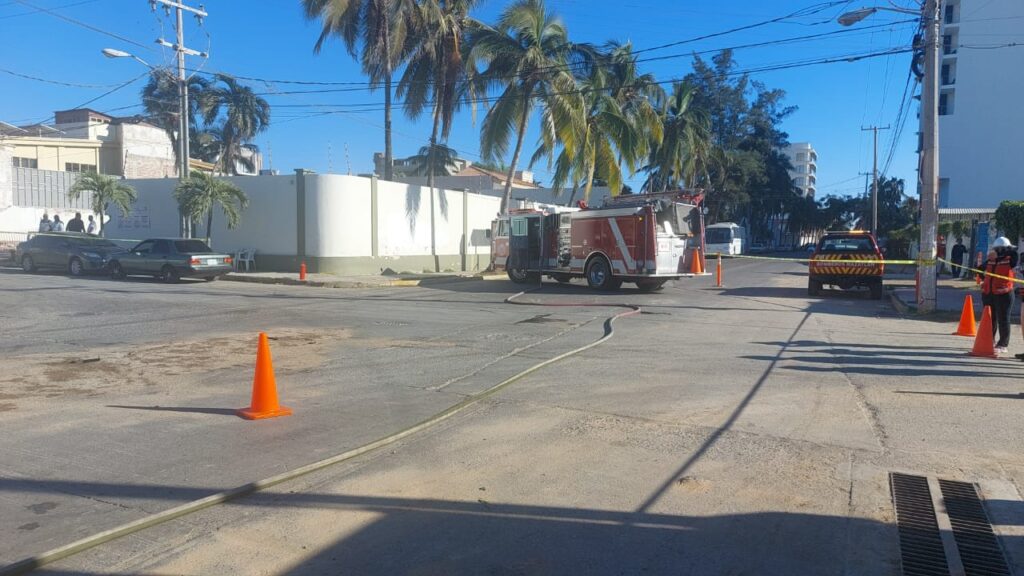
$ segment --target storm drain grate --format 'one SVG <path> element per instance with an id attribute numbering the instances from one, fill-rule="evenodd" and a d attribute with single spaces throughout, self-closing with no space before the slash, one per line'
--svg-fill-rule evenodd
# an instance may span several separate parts
<path id="1" fill-rule="evenodd" d="M 1003 552 L 995 535 L 974 484 L 940 479 L 939 484 L 966 576 L 1011 576 Z"/>
<path id="2" fill-rule="evenodd" d="M 890 473 L 890 482 L 899 535 L 902 573 L 906 576 L 949 576 L 949 570 L 937 522 L 927 478 L 919 476 L 896 473 Z"/>

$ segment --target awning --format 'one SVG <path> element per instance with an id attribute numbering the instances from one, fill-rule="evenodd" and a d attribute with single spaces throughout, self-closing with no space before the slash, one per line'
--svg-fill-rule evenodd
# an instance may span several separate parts
<path id="1" fill-rule="evenodd" d="M 939 217 L 939 221 L 986 221 L 992 219 L 996 211 L 996 208 L 939 208 L 938 213 Z"/>

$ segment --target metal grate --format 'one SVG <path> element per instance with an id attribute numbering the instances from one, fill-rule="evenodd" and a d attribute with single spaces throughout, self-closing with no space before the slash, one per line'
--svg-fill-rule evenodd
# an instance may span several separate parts
<path id="1" fill-rule="evenodd" d="M 900 542 L 901 564 L 902 573 L 906 576 L 949 576 L 950 573 L 937 522 L 927 478 L 920 476 L 890 473 L 890 482 Z"/>
<path id="2" fill-rule="evenodd" d="M 939 484 L 966 576 L 1011 576 L 1003 552 L 995 535 L 974 484 L 970 483 L 939 479 Z"/>

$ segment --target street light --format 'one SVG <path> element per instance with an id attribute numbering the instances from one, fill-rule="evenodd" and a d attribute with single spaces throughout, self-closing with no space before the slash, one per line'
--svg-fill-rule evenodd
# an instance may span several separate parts
<path id="1" fill-rule="evenodd" d="M 921 16 L 925 32 L 924 44 L 925 52 L 920 117 L 922 142 L 920 149 L 920 199 L 921 225 L 919 245 L 918 276 L 919 287 L 917 299 L 917 308 L 920 313 L 930 313 L 935 310 L 936 298 L 936 269 L 935 262 L 937 254 L 938 186 L 939 163 L 938 152 L 939 135 L 938 116 L 938 96 L 939 92 L 938 75 L 939 52 L 938 45 L 940 23 L 939 2 L 935 0 L 926 0 L 921 12 L 895 6 L 864 8 L 845 13 L 838 18 L 839 25 L 850 26 L 879 11 L 887 11 Z"/>
<path id="2" fill-rule="evenodd" d="M 135 60 L 151 69 L 155 68 L 144 60 L 131 53 L 120 50 L 109 48 L 105 48 L 100 52 L 108 58 L 130 58 Z"/>

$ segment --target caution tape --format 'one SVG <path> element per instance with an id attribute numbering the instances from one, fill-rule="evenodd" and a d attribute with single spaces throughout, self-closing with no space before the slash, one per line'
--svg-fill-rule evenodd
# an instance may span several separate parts
<path id="1" fill-rule="evenodd" d="M 718 253 L 714 254 L 709 254 L 708 257 L 718 256 L 724 258 L 750 259 L 757 260 L 782 261 L 808 263 L 812 262 L 820 264 L 859 264 L 863 265 L 870 264 L 896 264 L 915 265 L 919 264 L 930 265 L 934 265 L 937 260 L 902 260 L 846 259 L 804 258 L 775 257 L 767 256 L 734 255 Z"/>
<path id="2" fill-rule="evenodd" d="M 988 272 L 960 264 L 955 264 L 942 258 L 938 258 L 938 261 L 948 264 L 951 266 L 956 266 L 969 271 L 977 275 L 988 276 L 1009 281 L 1016 284 L 1024 284 L 1024 279 L 1020 279 L 1016 278 L 999 275 L 994 273 Z"/>

